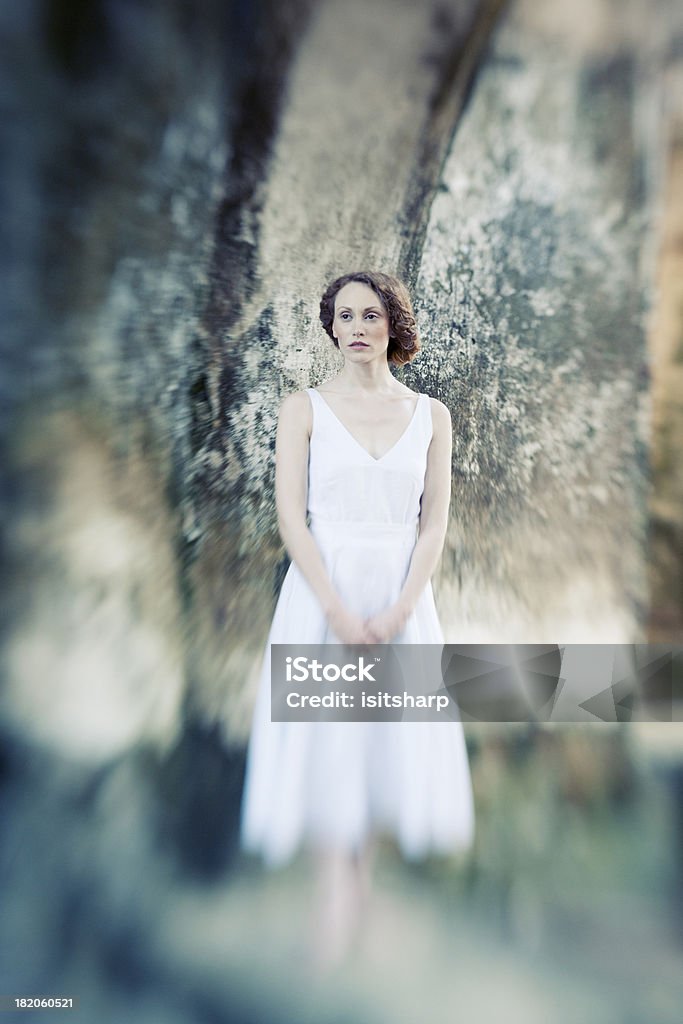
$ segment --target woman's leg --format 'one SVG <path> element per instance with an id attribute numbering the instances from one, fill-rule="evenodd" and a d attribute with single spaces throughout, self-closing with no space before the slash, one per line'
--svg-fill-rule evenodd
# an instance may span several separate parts
<path id="1" fill-rule="evenodd" d="M 358 925 L 366 923 L 370 910 L 372 891 L 372 873 L 376 850 L 376 840 L 371 837 L 355 856 L 354 863 L 357 890 L 356 898 Z"/>
<path id="2" fill-rule="evenodd" d="M 354 852 L 332 849 L 319 849 L 316 853 L 316 918 L 314 932 L 314 955 L 318 964 L 326 967 L 333 966 L 341 961 L 352 945 L 366 916 L 371 889 L 371 872 L 374 847 L 368 842 L 360 851 Z"/>

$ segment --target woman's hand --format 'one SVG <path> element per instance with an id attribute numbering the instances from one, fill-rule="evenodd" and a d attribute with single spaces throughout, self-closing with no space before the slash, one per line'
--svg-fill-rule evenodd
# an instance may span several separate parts
<path id="1" fill-rule="evenodd" d="M 375 642 L 366 624 L 361 617 L 350 611 L 341 604 L 337 604 L 327 615 L 328 622 L 333 632 L 341 643 L 352 645 L 363 645 Z"/>
<path id="2" fill-rule="evenodd" d="M 388 643 L 403 630 L 409 617 L 409 612 L 401 605 L 395 604 L 389 608 L 379 613 L 366 621 L 365 625 L 371 637 L 370 643 Z"/>

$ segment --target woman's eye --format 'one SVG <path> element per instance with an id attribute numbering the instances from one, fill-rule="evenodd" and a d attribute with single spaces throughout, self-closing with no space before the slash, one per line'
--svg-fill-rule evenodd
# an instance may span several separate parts
<path id="1" fill-rule="evenodd" d="M 373 318 L 374 320 L 377 316 L 378 315 L 374 313 L 371 313 L 367 314 L 368 318 Z"/>
<path id="2" fill-rule="evenodd" d="M 340 314 L 340 316 L 341 320 L 345 320 L 349 319 L 350 315 L 351 314 L 345 313 Z"/>

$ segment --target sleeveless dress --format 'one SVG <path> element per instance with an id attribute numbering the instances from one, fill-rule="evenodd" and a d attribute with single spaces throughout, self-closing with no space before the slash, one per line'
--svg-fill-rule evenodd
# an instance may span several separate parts
<path id="1" fill-rule="evenodd" d="M 304 844 L 356 851 L 372 831 L 393 835 L 406 859 L 418 859 L 432 853 L 446 854 L 469 848 L 473 841 L 475 820 L 470 772 L 462 722 L 272 722 L 270 716 L 270 643 L 338 643 L 315 595 L 293 561 L 283 582 L 266 645 L 248 749 L 241 822 L 241 844 L 244 851 L 260 854 L 269 867 L 284 865 Z M 314 416 L 309 451 L 308 494 L 309 525 L 335 588 L 349 608 L 366 618 L 386 608 L 399 597 L 416 541 L 428 450 L 432 435 L 431 403 L 428 395 L 419 394 L 411 422 L 397 442 L 378 460 L 357 442 L 316 389 L 308 388 Z M 404 629 L 391 643 L 440 644 L 444 642 L 431 586 L 428 582 Z"/>

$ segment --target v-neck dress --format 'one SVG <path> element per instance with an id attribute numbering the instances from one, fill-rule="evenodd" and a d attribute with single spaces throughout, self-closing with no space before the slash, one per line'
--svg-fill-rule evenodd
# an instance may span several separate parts
<path id="1" fill-rule="evenodd" d="M 433 853 L 446 854 L 466 849 L 473 843 L 475 820 L 471 779 L 462 722 L 272 722 L 270 716 L 270 644 L 338 643 L 318 601 L 294 561 L 285 575 L 266 644 L 248 748 L 241 821 L 241 843 L 244 850 L 261 855 L 268 866 L 283 865 L 304 845 L 357 851 L 372 832 L 393 835 L 406 859 L 418 859 Z M 406 577 L 417 537 L 429 445 L 432 437 L 431 403 L 428 395 L 420 394 L 411 421 L 397 442 L 380 458 L 373 457 L 344 426 L 318 391 L 309 387 L 313 416 L 308 473 L 308 520 L 331 580 L 346 605 L 365 619 L 387 608 L 398 598 Z M 391 643 L 440 644 L 444 641 L 431 586 L 428 582 L 402 632 Z"/>

